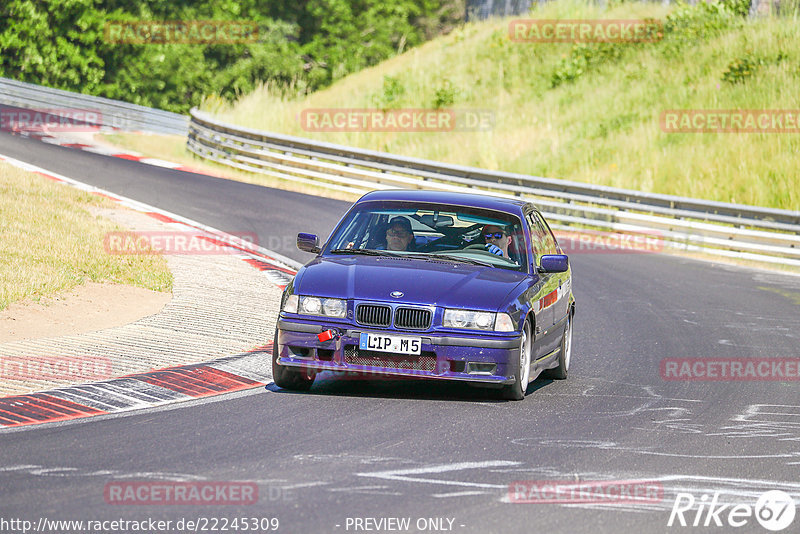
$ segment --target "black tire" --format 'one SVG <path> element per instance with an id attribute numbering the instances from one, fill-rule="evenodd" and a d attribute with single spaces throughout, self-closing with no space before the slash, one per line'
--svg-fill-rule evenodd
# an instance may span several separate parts
<path id="1" fill-rule="evenodd" d="M 533 341 L 531 337 L 531 332 L 530 323 L 526 320 L 523 327 L 523 335 L 521 341 L 519 357 L 515 359 L 511 364 L 515 366 L 514 373 L 515 381 L 513 384 L 505 385 L 501 390 L 501 396 L 503 399 L 516 401 L 524 399 L 530 376 L 531 356 Z M 526 362 L 528 369 L 527 373 L 524 372 L 522 361 Z M 522 350 L 527 351 L 527 355 L 523 357 Z"/>
<path id="2" fill-rule="evenodd" d="M 558 360 L 558 367 L 546 370 L 542 374 L 543 377 L 560 380 L 566 379 L 568 375 L 568 369 L 571 357 L 572 317 L 571 312 L 567 317 L 567 322 L 565 325 L 562 337 Z"/>
<path id="3" fill-rule="evenodd" d="M 279 387 L 283 389 L 299 391 L 307 391 L 312 385 L 315 379 L 315 372 L 309 369 L 296 369 L 281 365 L 277 363 L 279 353 L 277 339 L 277 331 L 276 331 L 273 344 L 272 365 L 272 371 L 274 383 Z"/>

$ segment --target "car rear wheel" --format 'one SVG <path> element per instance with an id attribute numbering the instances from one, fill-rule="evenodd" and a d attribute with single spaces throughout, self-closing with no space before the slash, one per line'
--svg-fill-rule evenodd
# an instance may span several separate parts
<path id="1" fill-rule="evenodd" d="M 279 355 L 277 332 L 276 332 L 273 343 L 272 366 L 272 371 L 274 383 L 281 388 L 290 390 L 305 391 L 309 389 L 315 380 L 315 372 L 309 369 L 298 369 L 285 366 L 278 364 L 277 360 Z"/>
<path id="2" fill-rule="evenodd" d="M 567 379 L 568 371 L 571 357 L 572 337 L 572 315 L 569 313 L 562 338 L 557 367 L 546 371 L 546 372 L 542 374 L 548 378 L 559 379 Z"/>
<path id="3" fill-rule="evenodd" d="M 512 384 L 504 386 L 501 392 L 503 398 L 509 400 L 520 400 L 524 399 L 526 390 L 530 379 L 531 353 L 531 344 L 530 326 L 527 320 L 523 328 L 519 352 L 516 361 L 514 377 L 516 381 Z"/>

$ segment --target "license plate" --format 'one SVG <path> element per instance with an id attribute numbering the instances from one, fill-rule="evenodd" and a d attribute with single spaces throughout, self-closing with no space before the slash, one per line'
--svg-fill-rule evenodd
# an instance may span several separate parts
<path id="1" fill-rule="evenodd" d="M 421 352 L 421 339 L 412 337 L 403 337 L 371 333 L 361 333 L 359 348 L 362 350 L 369 350 L 399 354 L 419 355 Z"/>

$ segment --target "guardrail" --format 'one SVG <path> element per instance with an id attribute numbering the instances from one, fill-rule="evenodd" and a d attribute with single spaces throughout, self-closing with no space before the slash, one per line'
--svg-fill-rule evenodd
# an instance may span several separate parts
<path id="1" fill-rule="evenodd" d="M 145 131 L 159 133 L 186 135 L 188 130 L 189 117 L 187 116 L 129 103 L 26 83 L 0 77 L 0 104 L 20 108 L 50 110 L 55 108 L 66 109 L 76 109 L 97 112 L 98 119 L 94 124 L 106 129 L 129 131 Z"/>
<path id="2" fill-rule="evenodd" d="M 569 181 L 544 178 L 441 163 L 261 131 L 220 122 L 207 113 L 192 109 L 187 148 L 198 156 L 232 167 L 296 182 L 320 185 L 347 192 L 360 193 L 376 189 L 413 188 L 474 192 L 479 191 L 499 196 L 531 198 L 557 230 L 573 230 L 581 228 L 656 236 L 671 248 L 800 267 L 800 212 L 647 193 Z"/>

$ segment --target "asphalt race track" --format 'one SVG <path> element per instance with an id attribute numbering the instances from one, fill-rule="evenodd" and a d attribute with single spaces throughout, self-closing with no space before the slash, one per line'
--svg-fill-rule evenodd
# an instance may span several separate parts
<path id="1" fill-rule="evenodd" d="M 536 380 L 522 402 L 495 401 L 491 393 L 466 386 L 415 381 L 380 382 L 319 380 L 308 394 L 286 393 L 275 386 L 152 410 L 0 433 L 0 518 L 67 520 L 170 520 L 279 518 L 278 532 L 605 532 L 768 532 L 752 517 L 735 530 L 727 524 L 729 507 L 719 515 L 724 527 L 693 527 L 698 504 L 684 514 L 689 527 L 667 526 L 678 491 L 710 501 L 716 492 L 720 503 L 753 505 L 766 490 L 784 490 L 800 503 L 800 393 L 797 381 L 669 381 L 662 378 L 659 367 L 663 358 L 756 358 L 799 357 L 800 278 L 654 254 L 584 254 L 571 256 L 577 305 L 572 367 L 567 381 Z M 232 232 L 258 232 L 262 246 L 293 239 L 298 231 L 316 232 L 324 239 L 346 209 L 346 203 L 154 167 L 0 134 L 1 153 Z M 254 481 L 259 487 L 259 502 L 249 505 L 107 505 L 103 490 L 110 481 Z M 511 482 L 540 480 L 585 481 L 649 481 L 664 491 L 649 503 L 510 503 L 508 490 Z M 289 247 L 275 251 L 302 262 L 311 257 Z M 409 529 L 389 529 L 388 518 L 410 518 Z M 799 518 L 785 532 L 798 532 Z"/>

